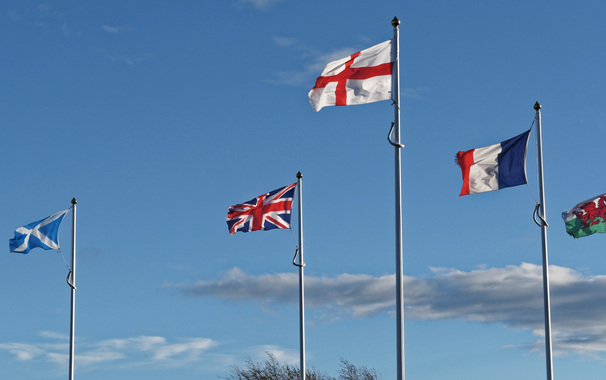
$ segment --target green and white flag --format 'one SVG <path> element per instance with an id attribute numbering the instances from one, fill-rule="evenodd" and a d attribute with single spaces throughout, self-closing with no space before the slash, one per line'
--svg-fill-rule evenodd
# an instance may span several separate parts
<path id="1" fill-rule="evenodd" d="M 576 205 L 570 210 L 565 210 L 562 214 L 566 227 L 566 232 L 575 238 L 585 237 L 597 233 L 606 233 L 606 194 L 603 194 L 587 200 Z"/>

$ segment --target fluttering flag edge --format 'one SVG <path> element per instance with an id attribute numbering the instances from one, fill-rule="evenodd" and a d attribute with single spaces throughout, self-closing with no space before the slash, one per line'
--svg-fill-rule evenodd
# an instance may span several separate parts
<path id="1" fill-rule="evenodd" d="M 463 183 L 459 197 L 466 195 L 483 193 L 517 186 L 527 184 L 526 162 L 528 145 L 531 129 L 497 144 L 492 144 L 484 147 L 471 149 L 466 151 L 459 151 L 455 156 L 455 163 L 461 168 Z M 489 177 L 488 176 L 480 177 L 476 174 L 470 178 L 471 167 L 488 158 L 494 158 L 494 164 L 492 168 L 495 173 Z M 497 167 L 501 167 L 511 169 L 514 165 L 510 163 L 503 165 L 503 163 L 513 161 L 518 161 L 522 157 L 521 164 L 515 166 L 521 166 L 521 170 L 514 173 L 503 176 L 499 176 L 499 171 L 494 171 Z M 512 149 L 519 149 L 525 135 L 526 142 L 523 144 L 523 154 L 516 152 L 511 152 Z M 480 178 L 484 183 L 482 187 L 475 186 L 471 183 L 476 181 Z M 495 154 L 485 154 L 491 150 L 500 149 Z M 480 154 L 481 159 L 476 159 L 474 154 L 477 150 Z M 498 159 L 507 157 L 506 161 Z M 487 184 L 489 181 L 493 181 L 492 185 Z M 483 153 L 485 157 L 481 156 Z"/>
<path id="2" fill-rule="evenodd" d="M 47 250 L 55 250 L 60 251 L 59 232 L 64 217 L 72 208 L 73 206 L 65 210 L 54 213 L 47 217 L 34 222 L 30 223 L 18 228 L 14 232 L 14 237 L 9 240 L 9 249 L 10 253 L 28 254 L 33 248 L 41 248 Z M 41 243 L 30 247 L 29 239 L 32 233 L 25 234 L 18 230 L 24 229 L 28 230 L 24 227 L 32 225 L 32 229 L 27 231 L 38 230 L 42 224 L 46 225 L 57 222 L 58 220 L 58 225 L 54 234 L 52 235 L 56 235 L 56 242 L 44 234 L 43 236 L 49 240 L 54 244 L 50 245 L 41 240 L 38 236 L 33 236 Z M 23 243 L 18 246 L 13 247 L 19 240 L 23 236 L 25 235 Z M 49 223 L 44 224 L 47 220 Z"/>
<path id="3" fill-rule="evenodd" d="M 562 211 L 562 218 L 565 224 L 566 232 L 575 239 L 592 235 L 596 233 L 606 233 L 606 193 L 588 199 L 579 203 L 569 210 Z M 589 214 L 589 220 L 584 221 L 579 217 L 589 213 L 582 207 L 594 203 L 597 201 L 598 205 L 593 209 L 598 210 L 602 209 L 602 214 L 596 213 Z M 577 213 L 583 211 L 585 214 L 578 215 Z M 596 218 L 601 218 L 601 221 L 596 222 Z M 599 202 L 602 202 L 602 207 L 600 208 Z M 586 225 L 588 221 L 590 224 Z"/>

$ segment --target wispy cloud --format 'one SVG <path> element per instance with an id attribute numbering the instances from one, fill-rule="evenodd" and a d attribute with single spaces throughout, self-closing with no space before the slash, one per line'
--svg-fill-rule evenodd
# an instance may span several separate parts
<path id="1" fill-rule="evenodd" d="M 8 17 L 16 22 L 24 22 L 26 25 L 35 27 L 47 33 L 59 31 L 66 37 L 80 34 L 67 24 L 63 21 L 66 12 L 56 9 L 53 5 L 42 3 L 34 7 L 27 7 L 23 9 L 15 9 L 8 12 Z"/>
<path id="2" fill-rule="evenodd" d="M 261 345 L 253 348 L 254 356 L 252 357 L 253 361 L 264 361 L 267 357 L 268 352 L 272 353 L 279 362 L 286 363 L 292 365 L 297 365 L 300 359 L 299 355 L 299 351 L 294 349 L 288 349 L 281 347 L 273 345 Z"/>
<path id="3" fill-rule="evenodd" d="M 8 13 L 9 18 L 13 20 L 14 21 L 20 21 L 21 19 L 20 13 L 18 9 L 10 11 Z"/>
<path id="4" fill-rule="evenodd" d="M 37 334 L 40 336 L 46 338 L 60 340 L 68 340 L 69 338 L 70 337 L 65 334 L 64 334 L 52 331 L 42 331 Z"/>
<path id="5" fill-rule="evenodd" d="M 103 363 L 120 363 L 135 367 L 140 365 L 155 366 L 168 366 L 183 365 L 198 360 L 202 354 L 217 345 L 216 341 L 206 338 L 198 338 L 176 339 L 170 341 L 166 338 L 157 336 L 139 336 L 122 339 L 112 339 L 90 344 L 85 341 L 80 341 L 75 359 L 79 366 L 84 368 Z M 65 367 L 68 361 L 68 343 L 57 344 L 41 343 L 29 344 L 13 342 L 0 343 L 0 351 L 5 351 L 15 356 L 18 361 L 29 361 L 40 359 Z M 46 338 L 53 338 L 64 340 L 64 335 L 53 332 L 45 331 L 38 334 Z"/>
<path id="6" fill-rule="evenodd" d="M 328 62 L 343 58 L 357 51 L 355 48 L 341 48 L 329 53 L 323 53 L 307 46 L 294 38 L 281 36 L 274 36 L 273 39 L 275 44 L 280 47 L 294 51 L 298 56 L 301 62 L 304 62 L 301 68 L 297 68 L 286 71 L 280 71 L 275 73 L 275 78 L 267 81 L 275 84 L 298 85 L 304 85 L 308 86 L 313 83 L 315 78 L 320 74 L 323 68 Z"/>
<path id="7" fill-rule="evenodd" d="M 0 350 L 4 350 L 7 351 L 15 356 L 17 360 L 24 361 L 28 361 L 33 359 L 34 357 L 42 355 L 45 351 L 44 349 L 36 345 L 20 343 L 0 343 Z"/>
<path id="8" fill-rule="evenodd" d="M 59 19 L 64 17 L 64 12 L 56 9 L 56 8 L 49 4 L 42 3 L 37 6 L 34 12 L 34 17 L 41 19 Z"/>
<path id="9" fill-rule="evenodd" d="M 39 4 L 37 8 L 37 16 L 41 18 L 45 18 L 53 16 L 53 14 L 56 14 L 53 10 L 51 5 L 47 4 Z"/>
<path id="10" fill-rule="evenodd" d="M 347 47 L 338 48 L 330 52 L 321 52 L 305 45 L 295 38 L 280 36 L 273 36 L 274 44 L 282 48 L 289 49 L 297 53 L 299 60 L 304 63 L 300 67 L 285 71 L 277 71 L 273 79 L 267 80 L 267 82 L 282 85 L 288 85 L 313 87 L 316 78 L 321 74 L 324 67 L 330 62 L 347 57 L 356 52 L 361 50 L 361 48 Z M 400 96 L 418 99 L 423 99 L 423 95 L 429 91 L 429 88 L 424 87 L 414 88 L 405 88 L 400 90 Z M 368 44 L 368 39 L 362 36 L 358 36 L 358 39 L 363 40 L 365 44 Z"/>
<path id="11" fill-rule="evenodd" d="M 64 35 L 65 36 L 67 37 L 71 35 L 72 34 L 72 30 L 71 29 L 68 25 L 64 24 L 63 24 L 59 27 Z"/>
<path id="12" fill-rule="evenodd" d="M 265 10 L 284 0 L 239 0 L 236 4 L 241 7 L 246 6 L 251 6 L 259 10 Z"/>
<path id="13" fill-rule="evenodd" d="M 100 28 L 106 32 L 112 34 L 118 34 L 122 32 L 131 31 L 135 29 L 129 26 L 112 26 L 104 25 Z"/>
<path id="14" fill-rule="evenodd" d="M 123 54 L 111 53 L 102 48 L 96 50 L 98 53 L 110 61 L 124 63 L 132 66 L 143 61 L 151 55 L 138 56 L 122 55 Z"/>
<path id="15" fill-rule="evenodd" d="M 524 263 L 518 266 L 509 266 L 501 268 L 483 268 L 467 272 L 445 268 L 432 268 L 432 276 L 428 278 L 405 277 L 404 282 L 406 313 L 407 317 L 419 320 L 439 320 L 458 319 L 488 323 L 501 323 L 509 327 L 541 332 L 543 321 L 542 269 L 539 265 Z M 550 266 L 551 307 L 554 336 L 554 350 L 559 354 L 573 353 L 585 355 L 595 355 L 606 352 L 606 321 L 603 317 L 606 311 L 606 276 L 585 276 L 570 268 Z M 306 306 L 315 311 L 316 319 L 363 318 L 379 314 L 392 313 L 395 305 L 395 275 L 372 276 L 363 274 L 342 274 L 332 277 L 306 276 Z M 202 281 L 192 284 L 167 284 L 166 286 L 188 296 L 214 297 L 236 301 L 253 301 L 265 307 L 276 305 L 297 303 L 298 275 L 293 273 L 283 273 L 255 276 L 247 274 L 238 268 L 233 268 L 222 279 L 214 281 Z M 531 343 L 526 348 L 533 350 L 536 343 Z"/>
<path id="16" fill-rule="evenodd" d="M 283 47 L 289 47 L 294 45 L 297 44 L 298 40 L 294 38 L 282 37 L 274 37 L 274 41 L 278 46 Z"/>
<path id="17" fill-rule="evenodd" d="M 323 309 L 322 313 L 330 313 L 334 318 L 335 313 L 353 317 L 366 317 L 393 309 L 395 290 L 395 275 L 386 275 L 378 277 L 361 274 L 356 275 L 342 274 L 333 278 L 306 276 L 306 305 L 312 308 Z M 200 281 L 193 284 L 168 284 L 164 286 L 174 288 L 184 294 L 191 296 L 208 296 L 238 301 L 247 300 L 257 302 L 265 306 L 289 303 L 294 304 L 298 303 L 298 275 L 294 273 L 285 273 L 256 276 L 248 275 L 237 267 L 227 272 L 223 279 L 216 281 Z"/>

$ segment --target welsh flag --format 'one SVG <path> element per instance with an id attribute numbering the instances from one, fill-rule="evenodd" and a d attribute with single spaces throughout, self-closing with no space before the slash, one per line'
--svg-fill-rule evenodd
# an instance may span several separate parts
<path id="1" fill-rule="evenodd" d="M 606 193 L 590 199 L 575 205 L 571 210 L 567 210 L 562 213 L 562 217 L 565 223 L 567 233 L 576 238 L 588 236 L 597 233 L 606 233 Z"/>

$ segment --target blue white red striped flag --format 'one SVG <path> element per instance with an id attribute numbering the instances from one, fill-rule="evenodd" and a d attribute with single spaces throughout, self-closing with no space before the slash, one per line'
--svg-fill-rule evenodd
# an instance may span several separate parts
<path id="1" fill-rule="evenodd" d="M 229 231 L 232 235 L 239 231 L 246 232 L 261 230 L 282 229 L 286 229 L 290 228 L 292 202 L 296 186 L 295 183 L 262 195 L 247 202 L 229 207 L 226 221 L 228 226 Z"/>
<path id="2" fill-rule="evenodd" d="M 456 160 L 462 171 L 463 185 L 460 196 L 498 190 L 509 187 L 527 184 L 525 164 L 527 147 L 530 130 L 503 142 L 481 148 L 468 150 L 464 152 L 459 151 L 456 156 Z"/>

